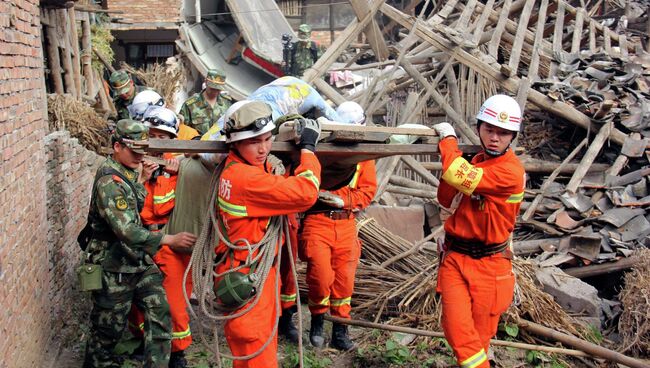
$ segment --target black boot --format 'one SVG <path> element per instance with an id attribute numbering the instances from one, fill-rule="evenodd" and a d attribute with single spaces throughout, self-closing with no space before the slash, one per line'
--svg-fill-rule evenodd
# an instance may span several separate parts
<path id="1" fill-rule="evenodd" d="M 285 337 L 288 340 L 294 343 L 298 343 L 299 336 L 299 332 L 292 320 L 292 315 L 296 312 L 297 308 L 296 306 L 292 306 L 292 307 L 282 310 L 282 314 L 279 319 L 278 330 L 278 334 Z"/>
<path id="2" fill-rule="evenodd" d="M 172 352 L 170 356 L 169 364 L 169 368 L 187 368 L 188 364 L 183 350 L 180 351 Z"/>
<path id="3" fill-rule="evenodd" d="M 316 315 L 312 315 L 311 318 L 310 341 L 314 347 L 319 348 L 323 347 L 324 343 L 324 335 L 323 330 L 324 318 L 324 314 L 320 314 Z"/>
<path id="4" fill-rule="evenodd" d="M 337 323 L 333 323 L 332 334 L 332 338 L 330 344 L 330 346 L 336 349 L 344 351 L 349 351 L 355 347 L 354 343 L 349 339 L 347 325 Z"/>

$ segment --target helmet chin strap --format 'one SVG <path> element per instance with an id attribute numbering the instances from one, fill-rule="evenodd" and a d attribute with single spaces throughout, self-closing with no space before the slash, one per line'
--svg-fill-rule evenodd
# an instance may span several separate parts
<path id="1" fill-rule="evenodd" d="M 511 143 L 512 145 L 512 140 L 514 140 L 514 136 L 513 138 L 508 146 L 501 152 L 489 149 L 486 146 L 481 139 L 481 145 L 484 151 L 491 157 L 495 158 L 501 156 L 507 152 L 510 148 Z"/>

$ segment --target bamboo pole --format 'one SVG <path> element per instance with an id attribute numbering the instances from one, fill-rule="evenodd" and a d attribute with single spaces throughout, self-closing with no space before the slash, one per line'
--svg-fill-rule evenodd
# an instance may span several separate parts
<path id="1" fill-rule="evenodd" d="M 79 41 L 77 29 L 76 12 L 74 8 L 70 8 L 68 11 L 69 28 L 68 26 L 69 41 L 72 47 L 71 51 L 72 61 L 73 78 L 74 82 L 75 88 L 80 99 L 84 94 L 82 90 L 81 81 L 81 65 L 80 56 Z"/>
<path id="2" fill-rule="evenodd" d="M 60 57 L 58 47 L 58 39 L 56 35 L 56 30 L 55 25 L 57 21 L 56 18 L 56 13 L 54 9 L 42 9 L 43 15 L 48 19 L 48 23 L 46 27 L 46 35 L 48 43 L 47 46 L 48 59 L 50 70 L 50 76 L 52 79 L 55 94 L 64 94 L 64 88 L 60 63 Z"/>
<path id="3" fill-rule="evenodd" d="M 444 333 L 399 326 L 394 326 L 366 321 L 351 319 L 346 319 L 329 315 L 325 315 L 325 319 L 332 322 L 344 324 L 352 326 L 398 332 L 430 337 L 444 338 Z M 516 348 L 526 350 L 533 350 L 564 355 L 586 357 L 590 355 L 582 351 L 569 349 L 537 345 L 515 342 L 491 339 L 489 344 L 496 346 L 500 346 Z"/>
<path id="4" fill-rule="evenodd" d="M 436 201 L 437 193 L 436 191 L 431 191 L 411 188 L 392 185 L 387 185 L 385 190 L 390 193 L 399 194 L 427 199 L 434 201 Z"/>
<path id="5" fill-rule="evenodd" d="M 58 35 L 60 41 L 59 45 L 62 52 L 62 65 L 64 73 L 63 78 L 66 91 L 77 98 L 79 97 L 76 90 L 73 75 L 74 74 L 72 65 L 71 46 L 69 40 L 69 31 L 67 9 L 56 9 L 58 26 L 57 27 Z"/>
<path id="6" fill-rule="evenodd" d="M 82 15 L 81 23 L 82 29 L 82 39 L 81 37 L 82 51 L 81 60 L 83 73 L 86 84 L 86 94 L 90 95 L 94 98 L 96 94 L 93 92 L 94 82 L 94 74 L 92 68 L 92 55 L 91 32 L 89 14 L 85 11 Z"/>
<path id="7" fill-rule="evenodd" d="M 520 319 L 518 325 L 522 328 L 532 333 L 555 340 L 567 345 L 572 346 L 587 353 L 591 356 L 599 357 L 613 362 L 620 363 L 629 367 L 636 368 L 650 368 L 650 364 L 645 363 L 617 352 L 578 338 L 549 328 L 530 321 Z"/>
<path id="8" fill-rule="evenodd" d="M 417 189 L 427 191 L 435 191 L 436 187 L 423 183 L 418 182 L 398 175 L 391 175 L 389 179 L 389 183 L 392 184 L 409 188 L 413 189 Z"/>

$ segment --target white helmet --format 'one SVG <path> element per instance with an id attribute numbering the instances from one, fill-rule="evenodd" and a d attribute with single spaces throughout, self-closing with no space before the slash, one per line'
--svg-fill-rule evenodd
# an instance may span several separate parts
<path id="1" fill-rule="evenodd" d="M 476 117 L 476 119 L 504 129 L 515 132 L 519 132 L 521 127 L 522 116 L 520 107 L 516 100 L 511 97 L 504 95 L 494 95 L 486 100 L 481 107 Z"/>
<path id="2" fill-rule="evenodd" d="M 365 116 L 363 108 L 357 103 L 352 101 L 347 101 L 339 105 L 336 110 L 337 114 L 341 120 L 340 122 L 343 123 L 357 125 L 365 125 Z"/>
<path id="3" fill-rule="evenodd" d="M 260 101 L 242 100 L 230 106 L 224 115 L 224 126 L 222 133 L 226 135 L 226 143 L 230 143 L 243 140 L 261 135 L 271 131 L 276 128 L 272 118 L 272 109 L 267 103 Z"/>
<path id="4" fill-rule="evenodd" d="M 171 110 L 160 106 L 149 106 L 143 114 L 143 124 L 151 129 L 156 129 L 170 133 L 173 137 L 177 137 L 179 128 L 179 123 L 175 113 Z"/>
<path id="5" fill-rule="evenodd" d="M 164 99 L 158 93 L 153 90 L 145 90 L 138 93 L 134 98 L 131 104 L 127 108 L 132 119 L 138 120 L 142 120 L 144 114 L 147 108 L 152 105 L 157 106 L 164 106 L 165 104 Z"/>

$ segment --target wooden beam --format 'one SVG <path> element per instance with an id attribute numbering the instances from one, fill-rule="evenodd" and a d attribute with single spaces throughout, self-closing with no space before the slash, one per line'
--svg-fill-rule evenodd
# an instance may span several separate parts
<path id="1" fill-rule="evenodd" d="M 623 258 L 615 262 L 610 262 L 599 264 L 595 264 L 584 266 L 568 268 L 563 270 L 568 275 L 578 278 L 583 278 L 623 271 L 631 268 L 639 264 L 641 260 L 640 257 L 632 256 L 627 258 Z"/>
<path id="2" fill-rule="evenodd" d="M 380 6 L 382 6 L 385 0 L 373 0 L 369 5 L 369 12 L 361 20 L 355 19 L 350 24 L 334 41 L 327 49 L 326 51 L 311 68 L 307 69 L 301 79 L 308 83 L 312 83 L 315 79 L 320 77 L 335 62 L 338 57 L 345 49 L 358 35 L 371 21 L 374 17 Z"/>
<path id="3" fill-rule="evenodd" d="M 491 39 L 489 46 L 489 54 L 496 59 L 498 55 L 498 49 L 501 39 L 501 37 L 508 21 L 508 16 L 510 7 L 512 4 L 512 0 L 505 0 L 504 4 L 500 13 L 499 14 L 497 25 Z"/>
<path id="4" fill-rule="evenodd" d="M 577 53 L 581 50 L 580 46 L 581 46 L 582 35 L 585 15 L 585 9 L 581 8 L 577 10 L 575 21 L 574 31 L 572 39 L 571 49 L 571 53 Z"/>
<path id="5" fill-rule="evenodd" d="M 416 34 L 424 41 L 430 43 L 439 49 L 444 50 L 461 63 L 468 66 L 485 77 L 497 83 L 511 93 L 516 93 L 519 87 L 520 79 L 515 76 L 509 78 L 505 78 L 496 67 L 479 59 L 467 51 L 452 44 L 441 35 L 438 34 L 418 22 L 416 30 Z M 598 130 L 589 117 L 583 114 L 570 105 L 564 102 L 552 100 L 547 96 L 535 90 L 529 90 L 529 101 L 536 105 L 542 109 L 547 111 L 589 131 L 594 131 Z M 412 27 L 415 22 L 412 18 L 404 14 L 390 5 L 385 4 L 381 6 L 381 11 L 390 18 L 395 20 L 403 26 L 408 28 Z M 609 138 L 616 143 L 622 145 L 627 136 L 618 129 L 612 129 L 611 133 Z"/>
<path id="6" fill-rule="evenodd" d="M 82 47 L 81 56 L 82 69 L 86 84 L 86 94 L 91 95 L 91 97 L 95 98 L 96 94 L 94 90 L 94 74 L 92 68 L 92 55 L 91 32 L 89 14 L 85 12 L 82 13 L 81 24 L 82 31 L 81 46 Z"/>
<path id="7" fill-rule="evenodd" d="M 582 180 L 586 174 L 589 168 L 600 151 L 607 138 L 610 134 L 610 132 L 613 127 L 613 122 L 609 122 L 602 126 L 600 130 L 590 145 L 587 151 L 583 157 L 578 167 L 566 187 L 566 191 L 570 193 L 576 193 L 579 186 Z"/>
<path id="8" fill-rule="evenodd" d="M 54 91 L 57 94 L 63 94 L 64 92 L 63 78 L 62 77 L 60 56 L 58 46 L 58 39 L 55 26 L 56 22 L 56 13 L 55 9 L 45 9 L 41 8 L 42 16 L 46 19 L 48 24 L 45 28 L 45 32 L 47 40 L 47 45 L 48 63 L 50 70 L 50 76 L 52 80 Z"/>
<path id="9" fill-rule="evenodd" d="M 528 25 L 531 13 L 535 4 L 535 0 L 527 0 L 524 7 L 519 19 L 519 22 L 514 42 L 512 46 L 510 57 L 509 64 L 510 69 L 516 74 L 518 69 L 521 53 L 525 37 L 528 30 Z"/>
<path id="10" fill-rule="evenodd" d="M 373 18 L 368 25 L 364 28 L 364 32 L 373 51 L 378 61 L 383 61 L 387 59 L 389 55 L 388 48 L 377 23 Z M 370 9 L 367 0 L 350 0 L 351 5 L 356 15 L 358 20 L 362 20 L 364 16 L 370 13 Z"/>
<path id="11" fill-rule="evenodd" d="M 75 86 L 79 100 L 84 95 L 81 84 L 81 65 L 79 43 L 79 39 L 77 29 L 77 24 L 75 10 L 73 9 L 68 9 L 69 21 L 69 41 L 72 47 L 71 52 L 72 60 L 72 64 L 73 78 Z"/>

